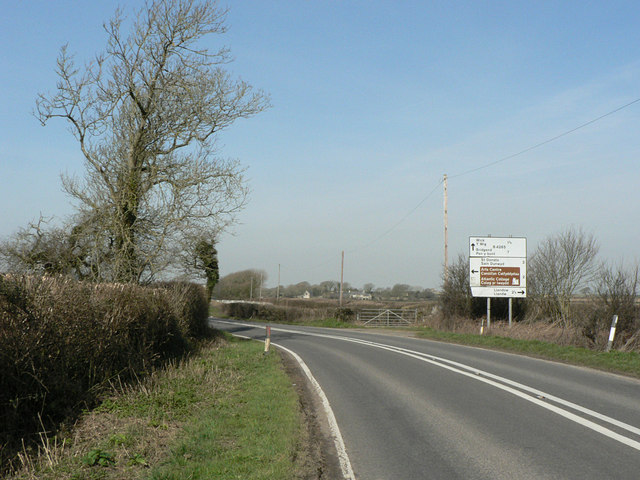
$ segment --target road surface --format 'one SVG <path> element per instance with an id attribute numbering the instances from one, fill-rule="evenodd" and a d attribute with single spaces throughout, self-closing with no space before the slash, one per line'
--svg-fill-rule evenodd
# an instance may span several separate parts
<path id="1" fill-rule="evenodd" d="M 640 381 L 587 369 L 493 351 L 405 337 L 343 330 L 279 325 L 271 325 L 272 342 L 295 352 L 302 358 L 325 393 L 337 421 L 355 477 L 359 480 L 397 479 L 640 479 Z M 260 340 L 265 339 L 265 324 L 210 319 L 213 328 Z"/>

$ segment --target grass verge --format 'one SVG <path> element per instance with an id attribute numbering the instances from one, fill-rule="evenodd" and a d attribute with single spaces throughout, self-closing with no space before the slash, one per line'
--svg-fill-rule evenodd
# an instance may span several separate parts
<path id="1" fill-rule="evenodd" d="M 188 360 L 158 372 L 134 388 L 122 387 L 120 393 L 104 401 L 99 408 L 84 415 L 81 421 L 64 442 L 55 441 L 56 448 L 44 448 L 38 460 L 24 461 L 29 466 L 12 479 L 164 479 L 283 479 L 308 478 L 304 447 L 304 427 L 297 394 L 284 370 L 277 350 L 263 356 L 263 346 L 259 342 L 242 341 L 227 337 L 211 344 Z"/>
<path id="2" fill-rule="evenodd" d="M 640 378 L 640 354 L 633 352 L 622 352 L 618 351 L 602 352 L 571 346 L 564 346 L 537 340 L 526 340 L 509 338 L 500 336 L 465 334 L 445 332 L 426 327 L 420 327 L 415 330 L 417 337 L 466 345 L 476 346 L 532 356 L 571 364 L 580 366 L 584 366 Z"/>

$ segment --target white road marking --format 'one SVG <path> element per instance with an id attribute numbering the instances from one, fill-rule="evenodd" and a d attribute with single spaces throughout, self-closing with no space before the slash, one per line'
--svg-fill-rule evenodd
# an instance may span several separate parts
<path id="1" fill-rule="evenodd" d="M 314 390 L 320 399 L 327 416 L 331 433 L 337 453 L 342 473 L 345 480 L 354 480 L 355 478 L 352 468 L 341 433 L 329 401 L 321 387 L 303 360 L 293 351 L 279 344 L 273 343 L 272 344 L 284 350 L 294 357 L 311 383 Z"/>
<path id="2" fill-rule="evenodd" d="M 437 366 L 495 387 L 544 408 L 623 444 L 640 451 L 640 442 L 609 429 L 548 402 L 552 401 L 564 406 L 638 435 L 640 435 L 640 429 L 582 406 L 508 379 L 470 366 L 443 358 L 407 349 L 356 338 L 271 327 L 275 331 L 334 339 L 356 343 L 398 353 Z M 260 328 L 254 325 L 237 322 L 228 322 L 217 320 L 225 323 Z"/>
<path id="3" fill-rule="evenodd" d="M 315 393 L 319 398 L 325 411 L 328 420 L 330 432 L 332 438 L 336 449 L 340 466 L 344 480 L 355 480 L 355 477 L 338 424 L 329 401 L 321 387 L 302 358 L 293 351 L 279 344 L 273 343 L 271 344 L 287 352 L 296 360 L 311 384 Z M 238 334 L 234 334 L 235 336 L 251 340 L 256 340 L 247 336 Z"/>

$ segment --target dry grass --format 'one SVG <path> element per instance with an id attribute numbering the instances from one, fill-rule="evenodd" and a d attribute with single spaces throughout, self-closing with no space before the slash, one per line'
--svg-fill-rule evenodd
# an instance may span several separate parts
<path id="1" fill-rule="evenodd" d="M 600 332 L 596 346 L 584 336 L 580 328 L 574 327 L 563 327 L 559 323 L 545 322 L 513 322 L 511 328 L 506 321 L 492 321 L 490 330 L 486 325 L 486 319 L 472 319 L 460 317 L 445 318 L 438 314 L 425 317 L 425 321 L 420 325 L 437 330 L 460 334 L 469 334 L 476 335 L 480 333 L 481 325 L 484 324 L 484 334 L 522 340 L 536 340 L 551 343 L 562 346 L 571 346 L 596 349 L 603 348 L 607 341 L 607 332 Z"/>
<path id="2" fill-rule="evenodd" d="M 11 478 L 22 480 L 100 478 L 112 480 L 148 478 L 150 465 L 156 465 L 170 455 L 171 449 L 181 434 L 186 420 L 194 415 L 195 411 L 211 405 L 218 390 L 232 388 L 236 381 L 234 375 L 224 374 L 210 361 L 196 355 L 181 361 L 174 361 L 133 383 L 113 382 L 111 393 L 97 409 L 83 413 L 70 429 L 53 437 L 41 434 L 38 447 L 24 448 L 19 455 Z M 86 465 L 87 456 L 98 451 L 108 453 L 113 460 L 108 469 Z M 201 351 L 211 351 L 221 347 L 225 343 L 220 338 L 203 343 Z M 180 391 L 202 389 L 197 399 L 189 394 L 189 402 L 180 402 Z"/>
<path id="3" fill-rule="evenodd" d="M 297 396 L 277 354 L 264 356 L 261 344 L 220 338 L 204 345 L 198 353 L 155 372 L 135 385 L 116 385 L 112 395 L 93 411 L 83 414 L 63 444 L 43 446 L 38 455 L 25 456 L 23 465 L 12 480 L 68 480 L 91 479 L 109 480 L 155 478 L 175 479 L 188 478 L 242 478 L 278 480 L 298 478 L 316 478 L 316 459 L 309 456 L 312 450 L 305 432 Z"/>
<path id="4" fill-rule="evenodd" d="M 203 288 L 176 285 L 153 289 L 132 285 L 100 285 L 80 283 L 64 277 L 32 277 L 0 276 L 0 427 L 0 473 L 15 464 L 15 455 L 37 446 L 53 453 L 57 447 L 43 444 L 40 432 L 53 433 L 63 423 L 72 422 L 81 409 L 91 407 L 114 379 L 133 381 L 169 359 L 181 356 L 188 350 L 191 335 L 206 330 L 207 304 Z"/>

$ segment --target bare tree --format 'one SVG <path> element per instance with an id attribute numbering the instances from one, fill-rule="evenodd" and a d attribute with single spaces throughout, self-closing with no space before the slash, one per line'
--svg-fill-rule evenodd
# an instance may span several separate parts
<path id="1" fill-rule="evenodd" d="M 62 229 L 46 229 L 49 220 L 40 215 L 39 221 L 31 223 L 25 228 L 21 228 L 13 235 L 0 243 L 0 258 L 2 262 L 4 271 L 15 273 L 66 273 L 66 267 L 70 250 L 66 236 Z"/>
<path id="2" fill-rule="evenodd" d="M 258 291 L 266 280 L 267 276 L 265 272 L 260 270 L 251 269 L 247 270 L 231 273 L 221 278 L 217 284 L 214 290 L 216 298 L 227 299 L 249 299 L 252 295 L 257 296 L 254 292 Z"/>
<path id="3" fill-rule="evenodd" d="M 596 257 L 599 249 L 597 242 L 592 234 L 587 234 L 581 229 L 570 228 L 565 231 L 547 238 L 538 247 L 528 263 L 528 284 L 530 296 L 535 304 L 539 313 L 561 322 L 564 327 L 568 326 L 571 320 L 571 299 L 575 292 L 592 280 L 597 269 Z"/>
<path id="4" fill-rule="evenodd" d="M 622 263 L 615 266 L 608 264 L 603 264 L 600 268 L 597 279 L 595 300 L 596 304 L 595 317 L 593 322 L 590 326 L 594 329 L 593 336 L 594 341 L 597 330 L 608 328 L 613 315 L 618 315 L 618 321 L 617 328 L 619 333 L 618 338 L 637 339 L 640 335 L 638 328 L 640 324 L 640 310 L 636 304 L 639 286 L 640 265 L 637 263 L 631 267 L 625 268 Z"/>
<path id="5" fill-rule="evenodd" d="M 135 18 L 129 35 L 122 32 L 124 18 L 120 9 L 104 27 L 108 38 L 106 50 L 82 68 L 77 67 L 64 46 L 57 62 L 58 87 L 53 95 L 40 94 L 37 103 L 37 115 L 44 126 L 52 118 L 66 119 L 82 151 L 86 171 L 84 179 L 63 176 L 63 188 L 77 201 L 87 229 L 100 241 L 99 256 L 110 261 L 111 269 L 102 271 L 103 279 L 128 282 L 149 280 L 172 265 L 187 241 L 199 237 L 198 232 L 219 232 L 233 220 L 235 214 L 245 203 L 247 191 L 238 161 L 219 159 L 214 148 L 217 134 L 238 119 L 253 116 L 269 106 L 268 97 L 242 81 L 232 79 L 223 67 L 231 60 L 226 47 L 212 52 L 200 44 L 206 36 L 225 33 L 225 12 L 214 2 L 197 3 L 193 0 L 158 0 L 148 2 Z"/>
<path id="6" fill-rule="evenodd" d="M 443 273 L 443 283 L 442 292 L 439 298 L 439 303 L 445 318 L 450 318 L 455 316 L 470 317 L 472 310 L 472 298 L 470 286 L 469 269 L 469 261 L 466 254 L 459 254 L 455 261 L 450 265 L 446 273 Z"/>
<path id="7" fill-rule="evenodd" d="M 109 276 L 112 269 L 109 249 L 105 247 L 103 232 L 94 230 L 92 222 L 81 215 L 75 216 L 60 224 L 52 224 L 52 218 L 46 218 L 41 215 L 38 221 L 29 223 L 27 227 L 19 229 L 16 233 L 0 242 L 0 264 L 4 271 L 21 274 L 57 274 L 68 275 L 80 280 L 89 280 L 96 281 Z"/>

